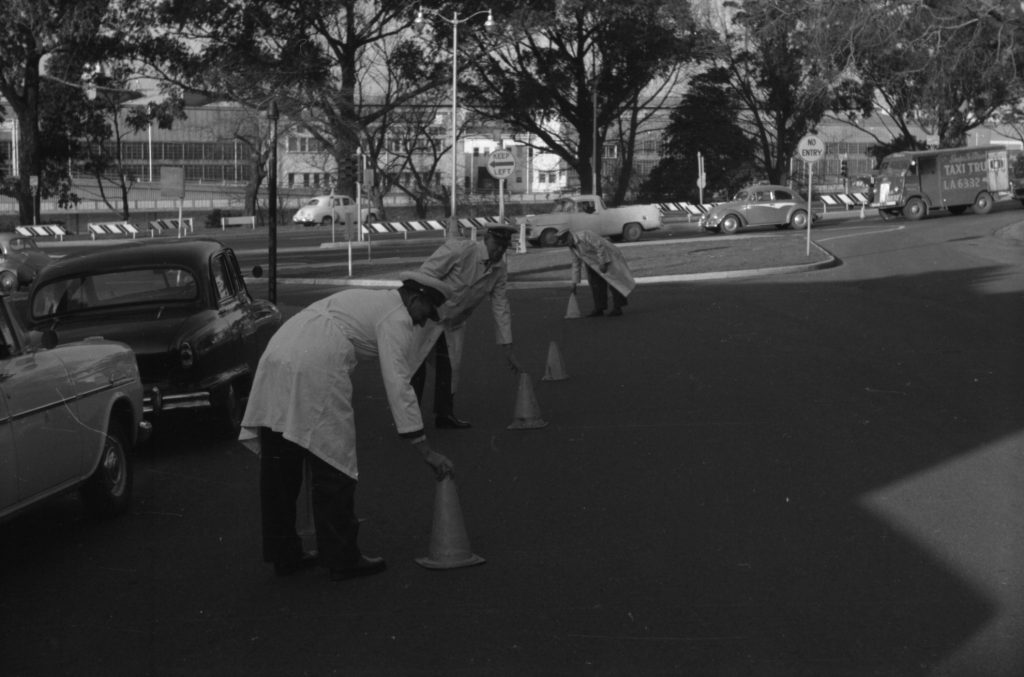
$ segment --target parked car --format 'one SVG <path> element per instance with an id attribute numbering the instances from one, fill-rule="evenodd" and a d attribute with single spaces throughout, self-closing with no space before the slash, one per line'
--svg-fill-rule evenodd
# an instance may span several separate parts
<path id="1" fill-rule="evenodd" d="M 32 283 L 40 271 L 52 261 L 51 257 L 36 245 L 34 238 L 22 236 L 15 233 L 0 233 L 0 291 L 8 292 L 26 288 Z"/>
<path id="2" fill-rule="evenodd" d="M 551 212 L 525 216 L 527 242 L 539 246 L 553 246 L 560 235 L 568 230 L 587 230 L 603 237 L 630 242 L 638 240 L 644 231 L 659 229 L 662 225 L 661 211 L 656 205 L 634 205 L 608 208 L 600 196 L 594 195 L 562 196 L 555 200 Z"/>
<path id="3" fill-rule="evenodd" d="M 145 389 L 145 412 L 152 420 L 175 410 L 198 410 L 212 414 L 222 432 L 236 435 L 258 361 L 270 338 L 281 324 L 281 314 L 270 301 L 254 299 L 250 294 L 233 251 L 214 239 L 192 239 L 128 243 L 59 260 L 43 270 L 29 294 L 27 311 L 30 325 L 36 329 L 57 328 L 62 340 L 79 340 L 93 335 L 124 342 L 134 350 Z"/>
<path id="4" fill-rule="evenodd" d="M 757 184 L 740 190 L 731 201 L 716 204 L 700 219 L 700 226 L 705 230 L 733 234 L 741 228 L 771 225 L 781 229 L 785 228 L 804 229 L 808 226 L 807 199 L 785 185 Z"/>
<path id="5" fill-rule="evenodd" d="M 124 344 L 96 339 L 56 344 L 54 331 L 30 332 L 21 324 L 8 295 L 0 294 L 0 519 L 9 518 L 56 494 L 78 489 L 88 510 L 103 517 L 125 511 L 131 500 L 133 480 L 131 456 L 133 448 L 145 440 L 151 427 L 143 418 L 143 387 L 132 350 Z"/>
<path id="6" fill-rule="evenodd" d="M 328 195 L 320 195 L 312 198 L 296 212 L 292 219 L 294 223 L 309 226 L 321 225 L 328 226 L 332 224 L 331 208 L 332 196 Z M 356 210 L 356 202 L 349 196 L 333 195 L 334 219 L 336 223 L 344 223 L 351 219 L 355 224 Z M 375 221 L 380 218 L 376 208 L 364 206 L 362 210 L 363 218 L 363 223 Z"/>

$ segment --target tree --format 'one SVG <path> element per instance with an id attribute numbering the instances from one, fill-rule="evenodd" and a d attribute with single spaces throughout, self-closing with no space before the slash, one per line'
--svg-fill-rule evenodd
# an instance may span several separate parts
<path id="1" fill-rule="evenodd" d="M 227 97 L 259 109 L 274 99 L 282 115 L 296 123 L 333 156 L 338 171 L 336 190 L 350 194 L 354 191 L 355 172 L 348 171 L 365 139 L 366 130 L 379 124 L 388 112 L 434 87 L 437 82 L 429 77 L 412 83 L 385 102 L 361 90 L 362 84 L 387 63 L 374 62 L 374 45 L 408 36 L 413 17 L 408 3 L 397 0 L 308 0 L 299 4 L 288 0 L 269 0 L 259 3 L 239 3 L 228 0 L 213 0 L 203 3 L 171 3 L 164 21 L 175 22 L 181 36 L 178 54 L 163 69 L 160 76 L 173 83 L 192 87 L 213 96 Z M 191 47 L 194 56 L 182 59 Z"/>
<path id="2" fill-rule="evenodd" d="M 923 3 L 905 0 L 880 0 L 862 3 L 825 2 L 813 25 L 812 55 L 825 70 L 854 74 L 858 83 L 845 92 L 837 108 L 846 119 L 856 125 L 863 116 L 883 112 L 895 127 L 892 141 L 880 139 L 878 153 L 923 145 L 914 133 L 915 126 L 938 137 L 940 147 L 964 146 L 968 132 L 996 116 L 1000 111 L 1020 100 L 1024 92 L 1020 75 L 1024 50 L 1024 14 L 1017 0 L 931 0 Z"/>
<path id="3" fill-rule="evenodd" d="M 111 0 L 0 0 L 0 14 L 4 17 L 0 28 L 0 92 L 18 122 L 18 175 L 5 178 L 2 191 L 18 198 L 20 222 L 31 223 L 38 210 L 40 197 L 53 194 L 61 183 L 67 185 L 66 172 L 59 163 L 55 166 L 47 162 L 40 126 L 42 99 L 47 74 L 41 72 L 40 65 L 44 58 L 56 55 L 65 56 L 65 63 L 76 63 L 75 54 L 108 26 L 106 13 Z M 49 84 L 77 89 L 79 72 L 65 73 L 68 79 L 52 79 Z M 39 176 L 39 192 L 33 192 L 30 187 L 30 179 Z"/>
<path id="4" fill-rule="evenodd" d="M 641 190 L 641 200 L 649 202 L 698 201 L 701 195 L 697 185 L 697 153 L 703 154 L 707 182 L 705 194 L 731 195 L 754 179 L 757 170 L 750 159 L 753 155 L 753 143 L 743 132 L 738 122 L 741 112 L 738 102 L 725 87 L 730 75 L 726 69 L 716 67 L 692 78 L 687 92 L 673 111 L 664 136 L 663 158 L 655 168 Z"/>
<path id="5" fill-rule="evenodd" d="M 602 167 L 602 149 L 610 127 L 625 118 L 627 134 L 634 134 L 645 118 L 645 111 L 657 110 L 668 92 L 658 84 L 672 80 L 703 44 L 690 15 L 688 3 L 665 0 L 636 0 L 626 3 L 615 0 L 565 0 L 558 2 L 506 0 L 488 4 L 503 22 L 502 39 L 493 44 L 478 33 L 469 33 L 470 55 L 464 59 L 470 77 L 464 86 L 468 102 L 479 114 L 504 121 L 536 147 L 556 154 L 578 173 L 584 193 L 601 189 L 592 182 L 593 167 Z M 618 182 L 616 198 L 629 182 L 630 162 L 625 177 Z M 457 3 L 465 13 L 478 8 L 478 3 Z"/>
<path id="6" fill-rule="evenodd" d="M 724 15 L 725 23 L 718 27 L 720 38 L 710 66 L 722 70 L 721 87 L 739 106 L 738 127 L 752 146 L 757 172 L 771 183 L 783 183 L 789 171 L 790 161 L 801 138 L 813 128 L 831 106 L 837 84 L 826 77 L 805 52 L 809 38 L 807 31 L 816 8 L 815 0 L 743 0 L 723 3 L 728 13 Z"/>

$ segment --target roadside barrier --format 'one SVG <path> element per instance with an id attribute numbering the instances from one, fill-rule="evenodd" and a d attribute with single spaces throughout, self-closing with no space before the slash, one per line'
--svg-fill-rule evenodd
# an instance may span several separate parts
<path id="1" fill-rule="evenodd" d="M 226 229 L 227 226 L 239 226 L 248 225 L 255 231 L 255 216 L 236 216 L 234 217 L 221 217 L 221 223 L 222 231 Z"/>
<path id="2" fill-rule="evenodd" d="M 110 235 L 111 236 L 130 236 L 134 239 L 139 234 L 140 230 L 134 225 L 126 221 L 120 222 L 106 222 L 96 223 L 92 222 L 88 223 L 88 229 L 93 240 L 98 236 Z"/>
<path id="3" fill-rule="evenodd" d="M 180 220 L 176 219 L 160 219 L 149 222 L 150 236 L 153 237 L 168 231 L 173 231 L 178 233 L 183 229 L 194 233 L 193 218 L 185 218 Z"/>
<path id="4" fill-rule="evenodd" d="M 64 237 L 67 233 L 62 226 L 54 224 L 45 224 L 41 225 L 34 225 L 16 226 L 15 230 L 20 235 L 27 237 L 54 237 L 62 241 Z"/>

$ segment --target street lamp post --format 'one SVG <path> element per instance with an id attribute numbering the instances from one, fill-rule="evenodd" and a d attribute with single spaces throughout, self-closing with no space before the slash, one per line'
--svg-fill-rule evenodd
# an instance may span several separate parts
<path id="1" fill-rule="evenodd" d="M 460 24 L 465 23 L 479 15 L 487 14 L 484 26 L 487 31 L 492 31 L 495 25 L 490 9 L 478 11 L 461 19 L 455 10 L 451 18 L 447 18 L 435 10 L 430 10 L 435 16 L 452 26 L 453 33 L 452 48 L 451 122 L 451 148 L 452 160 L 451 164 L 450 219 L 447 237 L 455 237 L 458 233 L 458 222 L 456 210 L 457 204 L 456 196 L 457 180 L 457 96 L 458 68 L 457 63 L 458 41 L 458 28 Z M 417 31 L 422 31 L 426 24 L 424 12 L 421 6 L 414 21 L 414 26 Z"/>
<path id="2" fill-rule="evenodd" d="M 276 303 L 277 260 L 277 145 L 279 111 L 275 100 L 269 102 L 268 115 L 271 127 L 270 138 L 270 164 L 268 174 L 268 218 L 269 222 L 268 227 L 268 298 L 272 303 Z"/>

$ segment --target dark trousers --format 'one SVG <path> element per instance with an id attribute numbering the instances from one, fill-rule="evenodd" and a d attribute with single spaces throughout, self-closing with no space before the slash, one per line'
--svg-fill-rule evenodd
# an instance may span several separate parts
<path id="1" fill-rule="evenodd" d="M 610 291 L 613 308 L 619 308 L 628 304 L 626 297 L 613 287 L 595 270 L 587 265 L 588 282 L 591 289 L 594 303 L 594 309 L 602 311 L 606 310 L 608 306 L 608 296 Z"/>
<path id="2" fill-rule="evenodd" d="M 285 439 L 282 435 L 267 428 L 260 428 L 260 494 L 264 561 L 283 564 L 294 562 L 302 557 L 301 541 L 296 530 L 296 508 L 303 476 L 303 464 L 308 463 L 311 467 L 313 515 L 320 561 L 325 566 L 332 568 L 344 568 L 358 561 L 361 555 L 357 542 L 359 525 L 354 509 L 354 498 L 357 482 L 302 447 Z"/>
<path id="3" fill-rule="evenodd" d="M 452 369 L 445 333 L 441 334 L 432 350 L 435 357 L 434 386 L 434 412 L 437 417 L 447 416 L 453 414 Z M 427 361 L 426 359 L 413 376 L 411 383 L 419 401 L 422 406 L 427 370 Z"/>

